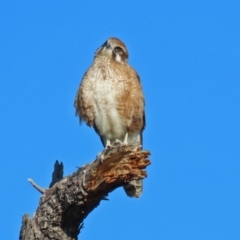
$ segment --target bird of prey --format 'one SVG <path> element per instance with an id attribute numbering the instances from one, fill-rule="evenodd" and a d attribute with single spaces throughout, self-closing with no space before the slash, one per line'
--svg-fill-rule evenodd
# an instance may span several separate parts
<path id="1" fill-rule="evenodd" d="M 88 126 L 93 127 L 103 143 L 104 147 L 111 146 L 115 140 L 120 140 L 123 144 L 134 145 L 142 145 L 142 135 L 145 125 L 144 97 L 139 77 L 137 73 L 128 63 L 128 51 L 125 44 L 119 38 L 111 37 L 100 47 L 96 50 L 93 62 L 84 75 L 79 87 L 75 100 L 74 105 L 76 109 L 76 115 L 78 115 L 81 121 L 85 121 Z M 142 180 L 134 180 L 124 185 L 124 189 L 128 196 L 133 197 L 139 197 L 142 193 L 143 185 Z"/>

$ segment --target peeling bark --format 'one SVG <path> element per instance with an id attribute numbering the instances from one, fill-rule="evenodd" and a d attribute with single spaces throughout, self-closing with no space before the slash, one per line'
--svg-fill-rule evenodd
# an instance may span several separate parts
<path id="1" fill-rule="evenodd" d="M 140 146 L 138 147 L 123 145 L 117 143 L 110 149 L 104 150 L 95 161 L 80 168 L 72 174 L 62 179 L 63 166 L 59 164 L 55 166 L 55 171 L 61 172 L 53 175 L 52 187 L 44 190 L 43 194 L 40 200 L 39 206 L 34 216 L 31 220 L 29 215 L 23 215 L 22 226 L 20 234 L 20 240 L 76 240 L 79 233 L 83 225 L 83 221 L 93 209 L 99 205 L 101 200 L 106 200 L 107 194 L 127 182 L 136 179 L 143 179 L 148 175 L 144 169 L 151 163 L 148 159 L 150 152 L 141 150 Z"/>

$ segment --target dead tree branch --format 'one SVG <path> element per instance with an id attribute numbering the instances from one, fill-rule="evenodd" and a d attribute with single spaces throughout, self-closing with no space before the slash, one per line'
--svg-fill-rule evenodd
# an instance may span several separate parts
<path id="1" fill-rule="evenodd" d="M 136 179 L 143 179 L 148 175 L 144 169 L 151 163 L 148 159 L 150 152 L 141 150 L 140 147 L 127 146 L 116 143 L 113 148 L 104 150 L 97 159 L 90 164 L 85 165 L 69 176 L 62 179 L 63 165 L 54 166 L 60 171 L 56 178 L 61 179 L 60 181 L 55 183 L 51 188 L 45 190 L 40 200 L 39 206 L 32 220 L 28 215 L 23 215 L 22 226 L 20 234 L 20 240 L 76 240 L 85 219 L 92 210 L 98 206 L 101 200 L 105 199 L 110 192 L 127 182 Z"/>

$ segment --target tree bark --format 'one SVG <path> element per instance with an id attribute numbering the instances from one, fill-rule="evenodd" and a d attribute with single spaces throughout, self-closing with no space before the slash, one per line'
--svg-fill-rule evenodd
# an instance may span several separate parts
<path id="1" fill-rule="evenodd" d="M 136 179 L 143 179 L 148 175 L 144 169 L 151 163 L 148 159 L 150 152 L 141 150 L 140 146 L 137 147 L 124 145 L 117 143 L 111 148 L 104 150 L 93 162 L 82 167 L 69 176 L 62 179 L 63 171 L 63 165 L 59 164 L 55 164 L 55 170 L 53 174 L 53 179 L 49 189 L 42 190 L 42 188 L 35 186 L 42 194 L 37 211 L 31 220 L 29 215 L 24 215 L 22 221 L 22 225 L 20 233 L 20 240 L 77 240 L 80 231 L 83 225 L 83 221 L 93 209 L 99 205 L 101 200 L 107 200 L 108 193 L 130 181 Z"/>

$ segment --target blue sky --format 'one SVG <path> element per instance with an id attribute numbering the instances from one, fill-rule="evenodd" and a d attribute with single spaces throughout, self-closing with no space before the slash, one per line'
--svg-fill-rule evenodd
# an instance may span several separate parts
<path id="1" fill-rule="evenodd" d="M 81 234 L 81 239 L 192 240 L 240 240 L 240 173 L 240 127 L 240 1 L 205 1 L 122 1 L 75 1 L 0 1 L 0 117 L 0 169 L 1 239 L 18 239 L 22 215 L 26 213 L 33 214 L 38 206 L 40 195 L 26 180 L 30 177 L 44 187 L 48 187 L 54 163 L 56 159 L 64 162 L 66 176 L 72 173 L 77 167 L 91 161 L 103 148 L 99 139 L 95 132 L 84 124 L 80 126 L 74 114 L 73 101 L 82 76 L 93 60 L 94 51 L 109 37 L 114 36 L 123 40 L 127 45 L 130 55 L 130 63 L 139 73 L 145 94 L 147 123 L 144 133 L 144 149 L 150 150 L 152 164 L 148 169 L 148 177 L 144 182 L 144 193 L 140 199 L 127 198 L 121 187 L 109 195 L 110 202 L 105 201 L 88 216 Z"/>

